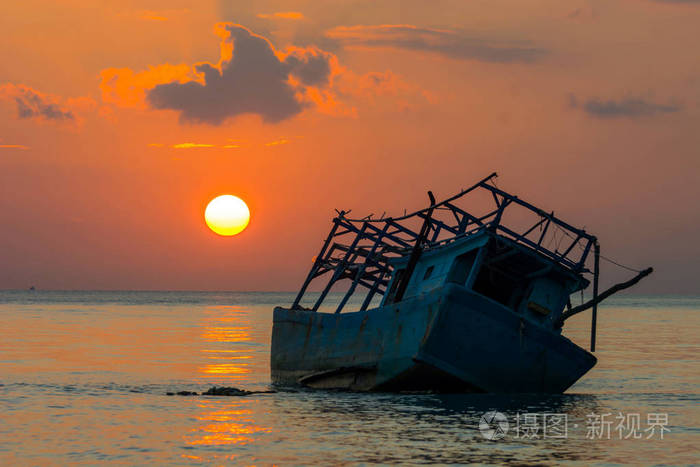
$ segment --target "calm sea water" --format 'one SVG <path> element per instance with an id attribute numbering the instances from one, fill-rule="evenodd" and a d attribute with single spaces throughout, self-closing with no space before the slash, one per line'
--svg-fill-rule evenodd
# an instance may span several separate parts
<path id="1" fill-rule="evenodd" d="M 598 365 L 563 396 L 438 395 L 430 394 L 361 394 L 313 391 L 283 392 L 237 397 L 184 397 L 164 395 L 169 391 L 188 390 L 203 391 L 215 384 L 258 390 L 270 389 L 269 346 L 273 305 L 291 303 L 291 293 L 91 292 L 1 291 L 0 296 L 0 465 L 118 464 L 315 464 L 386 463 L 501 464 L 700 464 L 700 298 L 640 297 L 612 300 L 599 312 Z M 483 413 L 493 410 L 503 413 L 510 426 L 502 439 L 486 440 L 478 426 Z M 590 316 L 584 313 L 567 321 L 564 334 L 587 348 Z M 543 435 L 545 414 L 565 415 L 566 437 L 554 429 Z M 648 418 L 659 423 L 652 434 Z M 640 430 L 632 429 L 638 413 Z M 520 415 L 521 431 L 515 430 Z"/>

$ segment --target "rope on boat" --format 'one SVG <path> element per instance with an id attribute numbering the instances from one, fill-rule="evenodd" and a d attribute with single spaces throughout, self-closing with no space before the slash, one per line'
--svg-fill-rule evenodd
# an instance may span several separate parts
<path id="1" fill-rule="evenodd" d="M 630 271 L 638 273 L 642 272 L 642 270 L 635 269 L 631 267 L 627 266 L 626 266 L 615 261 L 600 254 L 600 258 L 605 260 L 617 266 Z"/>
<path id="2" fill-rule="evenodd" d="M 619 267 L 627 270 L 631 272 L 641 273 L 643 270 L 630 267 L 623 264 L 601 254 L 600 253 L 599 257 L 604 260 L 610 263 Z M 563 229 L 559 228 L 559 226 L 555 226 L 556 228 L 555 232 L 560 231 L 565 235 L 570 238 L 575 238 Z M 577 242 L 577 246 L 582 252 L 585 248 Z M 551 239 L 550 244 L 551 246 Z M 558 250 L 558 244 L 557 247 Z"/>

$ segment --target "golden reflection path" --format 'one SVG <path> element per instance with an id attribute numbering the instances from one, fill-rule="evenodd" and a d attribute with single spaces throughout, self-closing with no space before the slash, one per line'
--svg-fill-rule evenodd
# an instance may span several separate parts
<path id="1" fill-rule="evenodd" d="M 204 341 L 213 345 L 209 348 L 201 350 L 205 361 L 210 359 L 211 363 L 206 363 L 198 369 L 202 376 L 238 380 L 251 372 L 248 361 L 253 358 L 249 350 L 245 345 L 237 347 L 237 344 L 252 342 L 251 332 L 252 326 L 247 316 L 250 311 L 238 306 L 218 306 L 208 308 L 201 336 Z"/>
<path id="2" fill-rule="evenodd" d="M 250 362 L 254 357 L 252 353 L 254 348 L 249 345 L 253 340 L 251 333 L 253 328 L 248 316 L 251 311 L 239 306 L 217 306 L 206 309 L 201 336 L 207 347 L 201 350 L 203 364 L 198 369 L 199 376 L 235 381 L 244 379 L 251 371 Z M 195 417 L 200 424 L 185 436 L 185 443 L 191 446 L 219 446 L 224 445 L 241 446 L 253 443 L 259 434 L 272 432 L 271 428 L 259 425 L 253 417 L 255 412 L 254 407 L 260 402 L 255 398 L 223 397 L 199 402 L 196 406 L 201 409 L 202 414 Z M 219 459 L 235 459 L 236 454 L 230 453 L 226 455 L 214 455 Z M 200 456 L 187 454 L 182 457 L 200 460 Z"/>
<path id="3" fill-rule="evenodd" d="M 271 428 L 261 426 L 256 423 L 252 416 L 254 411 L 248 407 L 255 405 L 259 402 L 254 399 L 237 399 L 223 398 L 225 399 L 202 403 L 197 405 L 204 410 L 204 414 L 195 418 L 205 424 L 193 430 L 194 436 L 187 438 L 186 443 L 193 446 L 202 445 L 245 445 L 255 441 L 255 435 L 259 433 L 271 433 Z"/>

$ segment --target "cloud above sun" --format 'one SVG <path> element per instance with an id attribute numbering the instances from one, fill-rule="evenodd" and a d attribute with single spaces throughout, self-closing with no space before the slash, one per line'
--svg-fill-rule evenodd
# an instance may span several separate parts
<path id="1" fill-rule="evenodd" d="M 276 123 L 293 117 L 308 109 L 315 109 L 322 113 L 337 115 L 355 115 L 355 108 L 341 100 L 347 98 L 353 99 L 389 95 L 391 86 L 398 93 L 419 95 L 415 88 L 403 82 L 399 76 L 390 72 L 370 72 L 364 75 L 358 75 L 339 65 L 336 55 L 314 46 L 302 47 L 291 46 L 278 51 L 268 39 L 239 24 L 219 23 L 215 30 L 221 38 L 221 55 L 218 63 L 201 62 L 193 66 L 164 64 L 152 66 L 139 73 L 128 68 L 110 68 L 102 71 L 100 88 L 104 102 L 124 107 L 147 107 L 178 112 L 180 123 L 219 125 L 240 115 L 258 115 L 265 123 Z"/>
<path id="2" fill-rule="evenodd" d="M 202 79 L 184 82 L 173 82 L 157 85 L 147 92 L 146 100 L 154 109 L 168 109 L 180 112 L 180 119 L 185 122 L 204 123 L 219 125 L 229 118 L 244 114 L 257 114 L 266 122 L 275 123 L 291 117 L 301 112 L 306 104 L 297 96 L 304 94 L 306 86 L 326 87 L 330 84 L 332 55 L 315 48 L 295 49 L 286 54 L 277 52 L 267 39 L 253 33 L 245 27 L 234 24 L 225 24 L 224 29 L 222 51 L 230 50 L 232 55 L 222 58 L 219 64 L 203 63 L 196 65 L 195 69 Z"/>

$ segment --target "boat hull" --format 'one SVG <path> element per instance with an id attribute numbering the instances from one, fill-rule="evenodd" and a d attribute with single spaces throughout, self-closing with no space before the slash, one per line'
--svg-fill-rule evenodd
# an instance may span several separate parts
<path id="1" fill-rule="evenodd" d="M 334 314 L 279 308 L 274 309 L 271 355 L 271 371 L 273 382 L 278 384 L 367 391 L 399 391 L 426 390 L 449 392 L 562 393 L 596 364 L 595 357 L 563 336 L 528 320 L 507 308 L 458 285 L 449 284 L 439 289 L 389 306 L 363 312 Z"/>

